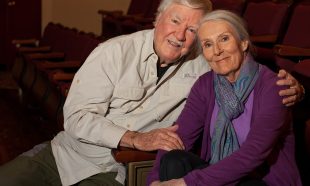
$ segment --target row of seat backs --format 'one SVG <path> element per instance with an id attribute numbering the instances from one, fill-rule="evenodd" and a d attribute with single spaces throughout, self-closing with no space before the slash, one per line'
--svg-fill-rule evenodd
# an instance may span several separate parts
<path id="1" fill-rule="evenodd" d="M 74 74 L 82 64 L 90 53 L 101 41 L 99 37 L 91 33 L 86 33 L 73 28 L 66 27 L 60 24 L 50 23 L 45 27 L 42 37 L 39 41 L 38 46 L 22 46 L 17 49 L 31 48 L 36 49 L 45 46 L 49 46 L 50 50 L 41 52 L 36 52 L 36 50 L 24 52 L 26 50 L 17 50 L 19 51 L 12 69 L 13 76 L 21 88 L 23 95 L 23 99 L 26 105 L 31 105 L 31 107 L 37 107 L 41 109 L 44 117 L 56 124 L 56 132 L 62 129 L 63 120 L 62 107 L 68 90 L 69 90 Z"/>
<path id="2" fill-rule="evenodd" d="M 260 62 L 275 70 L 286 67 L 275 61 L 279 61 L 279 60 L 275 51 L 275 46 L 280 44 L 290 46 L 305 48 L 310 48 L 310 40 L 307 34 L 310 30 L 310 24 L 308 24 L 308 19 L 310 18 L 309 1 L 284 1 L 250 0 L 246 2 L 244 11 L 242 15 L 247 24 L 251 40 L 256 47 L 256 59 Z"/>
<path id="3" fill-rule="evenodd" d="M 306 89 L 306 92 L 310 90 L 310 37 L 308 36 L 310 32 L 310 1 L 281 2 L 265 1 L 258 2 L 248 2 L 243 16 L 247 22 L 249 30 L 251 36 L 261 36 L 265 35 L 270 36 L 271 40 L 265 40 L 265 42 L 253 42 L 256 46 L 256 59 L 260 62 L 270 67 L 274 70 L 284 69 L 287 71 L 292 73 L 299 82 L 303 84 Z"/>
<path id="4" fill-rule="evenodd" d="M 42 37 L 40 41 L 40 46 L 51 46 L 53 51 L 58 52 L 65 52 L 66 60 L 79 60 L 84 61 L 92 49 L 96 46 L 101 42 L 100 38 L 94 34 L 90 33 L 86 33 L 73 28 L 66 27 L 58 23 L 50 22 L 45 28 Z"/>
<path id="5" fill-rule="evenodd" d="M 146 1 L 142 0 L 132 0 L 126 14 L 123 12 L 118 10 L 112 11 L 100 10 L 97 12 L 101 15 L 102 19 L 101 28 L 102 26 L 101 37 L 104 39 L 108 39 L 119 35 L 128 34 L 139 30 L 151 28 L 153 27 L 153 23 L 155 16 L 156 11 L 159 4 L 161 0 L 150 0 Z"/>
<path id="6" fill-rule="evenodd" d="M 283 2 L 263 1 L 257 2 L 256 1 L 252 2 L 250 0 L 247 4 L 243 17 L 247 23 L 250 35 L 271 35 L 271 34 L 282 37 L 277 38 L 277 42 L 280 42 L 294 45 L 309 46 L 309 41 L 299 37 L 293 37 L 293 35 L 300 34 L 304 36 L 309 30 L 309 24 L 307 24 L 307 20 L 309 17 L 309 2 L 299 2 L 295 3 Z"/>

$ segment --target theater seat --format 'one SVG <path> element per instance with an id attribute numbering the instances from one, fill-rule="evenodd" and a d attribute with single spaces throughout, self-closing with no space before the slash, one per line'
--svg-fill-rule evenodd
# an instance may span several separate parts
<path id="1" fill-rule="evenodd" d="M 280 36 L 284 29 L 288 14 L 291 3 L 284 2 L 264 1 L 248 1 L 243 17 L 247 24 L 250 36 L 251 41 L 255 46 L 255 59 L 259 62 L 266 65 L 272 69 L 276 69 L 276 66 L 274 62 L 275 56 L 273 52 L 273 47 L 279 40 Z"/>
<path id="2" fill-rule="evenodd" d="M 293 10 L 289 24 L 286 32 L 282 42 L 274 47 L 274 51 L 276 54 L 276 64 L 281 68 L 286 70 L 290 72 L 293 70 L 295 64 L 302 60 L 310 58 L 310 36 L 309 38 L 310 28 L 309 20 L 310 16 L 310 2 L 299 2 Z"/>
<path id="3" fill-rule="evenodd" d="M 146 184 L 146 180 L 147 176 L 151 169 L 153 165 L 154 160 L 156 156 L 156 152 L 148 152 L 131 149 L 129 148 L 120 147 L 117 149 L 112 149 L 112 154 L 113 156 L 116 161 L 125 165 L 127 170 L 126 183 L 127 186 L 145 186 Z"/>
<path id="4" fill-rule="evenodd" d="M 244 8 L 245 4 L 245 1 L 243 0 L 211 0 L 212 4 L 213 4 L 213 8 L 214 10 L 219 9 L 229 10 L 232 11 L 237 14 L 241 16 L 243 13 Z"/>
<path id="5" fill-rule="evenodd" d="M 306 146 L 309 160 L 310 158 L 310 119 L 306 122 L 305 132 L 305 136 Z"/>
<path id="6" fill-rule="evenodd" d="M 105 40 L 119 35 L 132 33 L 139 30 L 151 28 L 153 27 L 153 22 L 155 19 L 155 13 L 158 6 L 161 0 L 144 1 L 146 0 L 132 0 L 129 7 L 127 14 L 125 14 L 121 11 L 111 11 L 113 12 L 102 10 L 97 11 L 101 16 L 102 23 L 102 28 L 101 37 Z"/>

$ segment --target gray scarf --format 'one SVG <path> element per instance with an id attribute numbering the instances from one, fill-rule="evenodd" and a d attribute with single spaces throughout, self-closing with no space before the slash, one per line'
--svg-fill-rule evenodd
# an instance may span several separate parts
<path id="1" fill-rule="evenodd" d="M 213 131 L 211 142 L 211 158 L 209 163 L 213 164 L 224 158 L 228 156 L 239 148 L 239 144 L 237 136 L 232 123 L 232 120 L 236 118 L 243 113 L 244 109 L 244 105 L 248 97 L 253 89 L 257 79 L 259 75 L 259 65 L 252 58 L 252 56 L 248 55 L 245 60 L 241 68 L 239 76 L 236 82 L 232 84 L 224 77 L 214 73 L 214 86 L 215 90 L 216 100 L 219 106 L 219 111 L 216 119 L 214 133 Z"/>

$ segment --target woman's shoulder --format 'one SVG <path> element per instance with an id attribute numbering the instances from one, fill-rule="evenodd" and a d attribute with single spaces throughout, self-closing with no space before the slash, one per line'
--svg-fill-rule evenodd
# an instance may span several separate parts
<path id="1" fill-rule="evenodd" d="M 266 66 L 262 65 L 260 65 L 260 73 L 258 81 L 261 83 L 265 85 L 269 85 L 274 86 L 272 85 L 279 87 L 276 85 L 276 81 L 280 80 L 279 79 L 279 78 L 276 73 L 271 70 Z"/>
<path id="2" fill-rule="evenodd" d="M 203 74 L 198 78 L 201 80 L 213 80 L 214 72 L 215 71 L 211 70 Z"/>
<path id="3" fill-rule="evenodd" d="M 211 71 L 205 73 L 200 76 L 197 81 L 196 84 L 199 84 L 201 86 L 209 86 L 209 84 L 213 82 L 214 77 L 214 73 L 212 69 Z"/>
<path id="4" fill-rule="evenodd" d="M 269 94 L 271 98 L 272 96 L 270 95 L 279 96 L 278 93 L 280 90 L 285 89 L 285 87 L 277 85 L 276 81 L 277 82 L 280 79 L 275 72 L 274 72 L 267 67 L 263 65 L 260 65 L 260 72 L 259 77 L 256 83 L 254 90 L 257 90 L 254 92 L 258 93 Z"/>
<path id="5" fill-rule="evenodd" d="M 209 72 L 202 74 L 197 80 L 194 84 L 191 89 L 191 92 L 197 94 L 195 93 L 199 94 L 203 95 L 203 96 L 211 94 L 213 90 L 214 89 L 210 87 L 213 87 L 213 71 L 209 71 Z"/>
<path id="6" fill-rule="evenodd" d="M 278 73 L 276 73 L 266 66 L 264 65 L 260 65 L 260 76 L 267 79 L 278 79 L 277 74 Z"/>

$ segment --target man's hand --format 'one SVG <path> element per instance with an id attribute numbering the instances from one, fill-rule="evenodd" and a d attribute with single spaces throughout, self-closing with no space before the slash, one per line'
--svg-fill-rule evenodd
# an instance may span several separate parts
<path id="1" fill-rule="evenodd" d="M 135 137 L 133 139 L 133 143 L 135 148 L 139 150 L 150 151 L 156 150 L 160 149 L 168 151 L 175 149 L 179 149 L 184 150 L 184 146 L 183 143 L 179 137 L 175 132 L 178 128 L 178 124 L 170 127 L 166 128 L 155 129 L 151 131 L 144 133 L 136 133 Z"/>
<path id="2" fill-rule="evenodd" d="M 183 178 L 179 178 L 181 179 L 173 179 L 168 181 L 160 182 L 158 181 L 152 182 L 150 186 L 186 186 L 186 184 Z"/>
<path id="3" fill-rule="evenodd" d="M 290 74 L 284 70 L 282 69 L 281 69 L 278 74 L 278 77 L 283 78 L 283 79 L 277 81 L 277 85 L 287 85 L 291 88 L 285 90 L 281 90 L 279 93 L 280 96 L 285 96 L 287 97 L 283 98 L 282 103 L 286 105 L 287 106 L 291 106 L 295 104 L 297 102 L 303 99 L 304 94 L 304 90 L 301 84 L 299 84 L 297 80 Z"/>
<path id="4" fill-rule="evenodd" d="M 144 151 L 152 151 L 161 149 L 164 150 L 169 151 L 175 149 L 179 149 L 184 150 L 184 146 L 183 143 L 179 137 L 175 132 L 178 128 L 178 124 L 170 127 L 151 130 L 151 131 L 143 133 L 138 132 L 128 131 L 124 134 L 120 142 L 120 145 L 125 147 L 129 147 Z"/>

